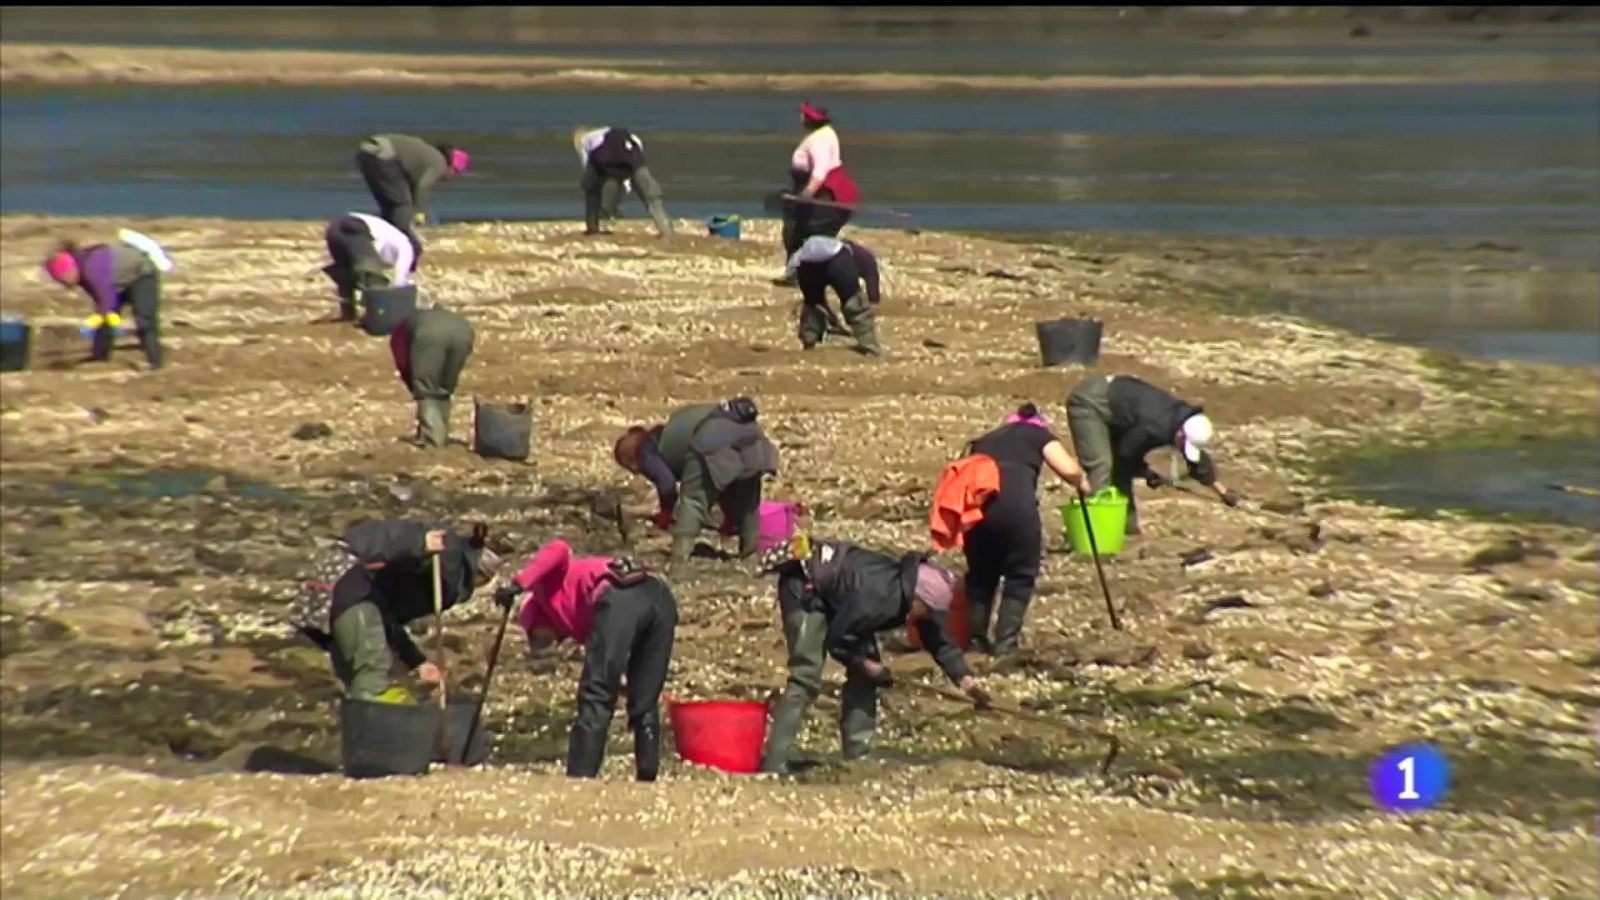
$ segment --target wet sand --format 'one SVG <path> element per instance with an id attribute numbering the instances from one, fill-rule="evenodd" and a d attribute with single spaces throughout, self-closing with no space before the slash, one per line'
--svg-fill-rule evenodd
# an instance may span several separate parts
<path id="1" fill-rule="evenodd" d="M 1236 891 L 1373 896 L 1583 896 L 1595 894 L 1596 537 L 1580 528 L 1412 518 L 1330 498 L 1315 463 L 1340 447 L 1442 441 L 1464 426 L 1512 434 L 1563 430 L 1592 435 L 1600 394 L 1591 371 L 1476 361 L 1361 338 L 1292 319 L 1229 314 L 1227 302 L 1288 271 L 1337 278 L 1352 265 L 1462 265 L 1472 254 L 1425 258 L 1396 242 L 1204 241 L 1064 236 L 1053 243 L 1006 244 L 962 235 L 853 230 L 886 261 L 882 360 L 862 359 L 835 341 L 803 354 L 794 337 L 795 291 L 774 286 L 777 223 L 749 219 L 738 243 L 689 234 L 661 242 L 633 219 L 614 237 L 583 239 L 575 222 L 454 224 L 427 230 L 423 291 L 473 320 L 478 338 L 454 410 L 460 437 L 474 396 L 534 403 L 534 464 L 484 463 L 459 446 L 427 454 L 404 445 L 412 411 L 381 340 L 310 320 L 331 308 L 317 221 L 0 219 L 0 297 L 43 327 L 33 371 L 0 375 L 1 723 L 4 727 L 0 859 L 5 896 L 230 894 L 439 896 L 627 895 L 920 895 L 1158 896 Z M 1139 492 L 1145 532 L 1107 567 L 1128 632 L 1109 630 L 1092 564 L 1063 551 L 1056 509 L 1067 493 L 1046 477 L 1040 494 L 1049 550 L 1019 660 L 975 663 L 998 699 L 1123 738 L 1123 755 L 1101 776 L 1101 747 L 1050 728 L 981 715 L 900 687 L 887 693 L 879 727 L 885 761 L 823 768 L 797 780 L 733 779 L 670 761 L 658 786 L 632 785 L 630 742 L 618 723 L 601 783 L 571 784 L 559 775 L 579 654 L 570 647 L 536 670 L 511 630 L 486 716 L 498 743 L 491 768 L 356 785 L 333 775 L 240 774 L 260 746 L 337 760 L 327 661 L 276 620 L 310 542 L 363 513 L 486 521 L 525 552 L 559 534 L 589 553 L 618 550 L 617 526 L 595 512 L 615 492 L 647 507 L 649 493 L 610 462 L 609 443 L 625 424 L 653 421 L 677 404 L 750 392 L 784 460 L 770 495 L 807 501 L 815 533 L 892 549 L 926 547 L 926 498 L 941 465 L 1023 399 L 1036 400 L 1065 437 L 1063 399 L 1085 370 L 1039 368 L 1032 323 L 1084 312 L 1107 323 L 1099 372 L 1139 374 L 1205 405 L 1217 423 L 1220 476 L 1249 499 L 1240 511 L 1180 491 Z M 148 374 L 130 340 L 109 364 L 80 364 L 82 298 L 41 282 L 36 264 L 57 236 L 103 237 L 124 223 L 162 239 L 177 264 L 164 293 L 170 368 Z M 682 612 L 670 692 L 681 698 L 763 698 L 783 685 L 783 652 L 769 586 L 730 564 L 705 563 L 672 578 Z M 1457 768 L 1447 807 L 1406 820 L 1376 810 L 1366 790 L 1367 765 L 1383 748 L 1418 737 L 1438 742 Z M 476 684 L 498 616 L 483 596 L 447 617 L 456 684 Z M 837 756 L 836 667 L 803 737 L 808 750 Z M 166 500 L 138 490 L 150 470 L 201 468 L 217 473 Z M 899 680 L 935 680 L 927 659 L 890 653 Z M 633 535 L 647 563 L 661 560 L 663 536 Z M 327 424 L 328 438 L 291 438 L 306 423 Z M 1215 558 L 1186 567 L 1181 559 L 1204 546 Z"/>
<path id="2" fill-rule="evenodd" d="M 758 90 L 780 92 L 847 91 L 944 91 L 948 90 L 1089 91 L 1147 89 L 1298 88 L 1337 85 L 1382 85 L 1580 81 L 1600 77 L 1600 65 L 1591 60 L 1555 64 L 1544 60 L 1509 62 L 1464 72 L 1419 67 L 1411 73 L 1335 76 L 1220 76 L 1192 75 L 1136 77 L 877 74 L 773 74 L 706 71 L 651 72 L 657 68 L 694 69 L 693 63 L 537 56 L 433 55 L 275 50 L 213 50 L 61 44 L 0 43 L 0 83 L 52 84 L 245 85 L 472 87 L 507 89 L 612 87 L 631 90 Z"/>

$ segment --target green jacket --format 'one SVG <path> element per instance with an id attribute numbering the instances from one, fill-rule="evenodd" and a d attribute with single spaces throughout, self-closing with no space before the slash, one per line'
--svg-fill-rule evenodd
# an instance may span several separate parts
<path id="1" fill-rule="evenodd" d="M 433 145 L 418 137 L 402 134 L 379 134 L 371 137 L 363 146 L 374 150 L 380 158 L 397 160 L 405 172 L 411 188 L 414 202 L 419 211 L 426 213 L 432 186 L 448 172 L 448 162 L 443 154 Z"/>
<path id="2" fill-rule="evenodd" d="M 720 406 L 716 403 L 704 403 L 685 406 L 676 411 L 668 418 L 658 439 L 658 450 L 676 478 L 681 480 L 692 444 L 694 433 Z"/>

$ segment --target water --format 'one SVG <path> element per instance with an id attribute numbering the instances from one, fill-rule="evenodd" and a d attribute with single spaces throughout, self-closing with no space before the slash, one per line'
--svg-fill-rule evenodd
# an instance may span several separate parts
<path id="1" fill-rule="evenodd" d="M 1129 232 L 1204 236 L 1401 237 L 1461 246 L 1488 241 L 1522 248 L 1551 271 L 1498 286 L 1377 282 L 1365 292 L 1303 284 L 1285 289 L 1284 307 L 1371 333 L 1495 357 L 1595 366 L 1600 335 L 1594 314 L 1600 290 L 1600 81 L 1569 77 L 1575 62 L 1593 67 L 1594 23 L 1456 31 L 1449 37 L 1403 33 L 1379 23 L 1371 40 L 1350 41 L 1339 23 L 1291 33 L 1255 26 L 1163 26 L 1164 18 L 1102 11 L 865 9 L 635 10 L 621 28 L 611 13 L 559 8 L 395 9 L 374 20 L 363 9 L 325 9 L 310 17 L 263 9 L 103 9 L 91 18 L 47 8 L 12 7 L 0 19 L 8 40 L 138 41 L 201 46 L 576 55 L 600 64 L 660 60 L 671 70 L 1143 75 L 1369 75 L 1549 70 L 1550 80 L 1527 84 L 1022 92 L 839 92 L 824 98 L 840 123 L 847 158 L 869 202 L 909 212 L 924 229 Z M 799 96 L 759 92 L 268 88 L 8 87 L 0 101 L 0 213 L 322 219 L 372 204 L 350 160 L 360 135 L 380 130 L 413 132 L 461 143 L 474 154 L 471 176 L 440 188 L 433 206 L 443 220 L 576 218 L 581 206 L 569 129 L 579 123 L 622 123 L 640 131 L 674 216 L 763 215 L 759 198 L 784 185 Z M 893 225 L 898 220 L 863 212 L 862 225 Z"/>
<path id="2" fill-rule="evenodd" d="M 1577 526 L 1600 529 L 1600 499 L 1554 490 L 1552 484 L 1600 489 L 1600 454 L 1592 440 L 1532 441 L 1513 448 L 1475 448 L 1415 451 L 1347 463 L 1335 473 L 1350 494 L 1427 514 L 1443 510 L 1458 510 L 1484 515 L 1518 515 L 1558 521 Z"/>

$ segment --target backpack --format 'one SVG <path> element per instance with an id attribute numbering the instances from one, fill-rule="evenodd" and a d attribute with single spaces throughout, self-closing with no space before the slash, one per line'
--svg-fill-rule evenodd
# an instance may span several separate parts
<path id="1" fill-rule="evenodd" d="M 332 647 L 331 625 L 330 621 L 333 589 L 338 580 L 351 568 L 361 561 L 342 539 L 329 539 L 318 548 L 312 557 L 305 577 L 298 582 L 295 596 L 291 601 L 288 622 L 303 635 L 325 650 Z"/>

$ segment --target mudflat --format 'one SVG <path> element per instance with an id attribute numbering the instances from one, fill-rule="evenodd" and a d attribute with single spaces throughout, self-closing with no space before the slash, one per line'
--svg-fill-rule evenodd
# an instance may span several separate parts
<path id="1" fill-rule="evenodd" d="M 32 370 L 0 376 L 0 726 L 0 876 L 6 896 L 677 896 L 897 895 L 1184 896 L 1594 896 L 1595 876 L 1596 537 L 1582 528 L 1418 517 L 1335 499 L 1317 463 L 1346 449 L 1446 441 L 1464 430 L 1595 436 L 1593 371 L 1468 359 L 1375 341 L 1234 304 L 1285 271 L 1347 277 L 1353 266 L 1506 265 L 1499 251 L 1416 251 L 1398 243 L 1088 237 L 1008 244 L 964 235 L 855 230 L 886 261 L 880 359 L 862 359 L 838 342 L 802 353 L 794 334 L 796 291 L 768 284 L 781 265 L 774 222 L 747 220 L 741 242 L 689 234 L 659 241 L 637 220 L 610 237 L 582 238 L 577 223 L 447 225 L 426 230 L 422 292 L 472 319 L 478 338 L 456 402 L 454 431 L 465 438 L 472 397 L 531 400 L 537 418 L 533 464 L 486 463 L 459 446 L 428 454 L 405 445 L 412 414 L 383 340 L 311 320 L 331 309 L 318 222 L 0 218 L 3 306 L 40 326 Z M 1248 499 L 1240 511 L 1177 490 L 1139 491 L 1144 532 L 1107 566 L 1127 631 L 1111 632 L 1091 562 L 1064 551 L 1057 510 L 1067 492 L 1046 476 L 1040 499 L 1050 547 L 1019 657 L 976 667 L 997 698 L 1070 725 L 1115 731 L 1123 750 L 1105 773 L 1101 744 L 1046 725 L 990 716 L 902 687 L 885 694 L 877 761 L 823 766 L 795 779 L 732 777 L 669 761 L 661 783 L 637 786 L 620 724 L 601 782 L 570 783 L 560 773 L 580 653 L 569 646 L 535 669 L 512 628 L 485 714 L 496 745 L 489 766 L 373 783 L 305 772 L 337 763 L 336 689 L 325 659 L 280 621 L 311 544 L 362 513 L 486 522 L 525 552 L 557 535 L 592 553 L 623 546 L 607 497 L 648 506 L 647 488 L 615 469 L 609 444 L 625 425 L 657 421 L 676 404 L 750 393 L 784 460 L 770 495 L 806 501 L 814 533 L 903 550 L 926 547 L 927 498 L 941 466 L 1023 400 L 1035 400 L 1065 439 L 1064 397 L 1079 377 L 1108 372 L 1140 375 L 1206 406 L 1217 425 L 1220 476 Z M 732 563 L 705 562 L 672 577 L 682 617 L 668 692 L 679 699 L 762 698 L 783 685 L 784 654 L 770 586 Z M 163 308 L 169 367 L 150 374 L 129 340 L 110 363 L 83 365 L 82 297 L 45 283 L 37 265 L 56 238 L 106 239 L 122 224 L 158 237 L 175 260 Z M 1375 808 L 1366 767 L 1384 749 L 1411 739 L 1433 740 L 1454 763 L 1453 790 L 1441 810 L 1404 818 Z M 1081 313 L 1106 323 L 1096 368 L 1040 369 L 1032 323 Z M 454 685 L 474 689 L 499 617 L 485 593 L 446 618 Z M 836 705 L 823 697 L 801 742 L 821 757 L 837 756 Z M 926 658 L 890 654 L 900 681 L 937 680 Z M 666 540 L 636 525 L 629 538 L 646 562 L 660 562 Z"/>

